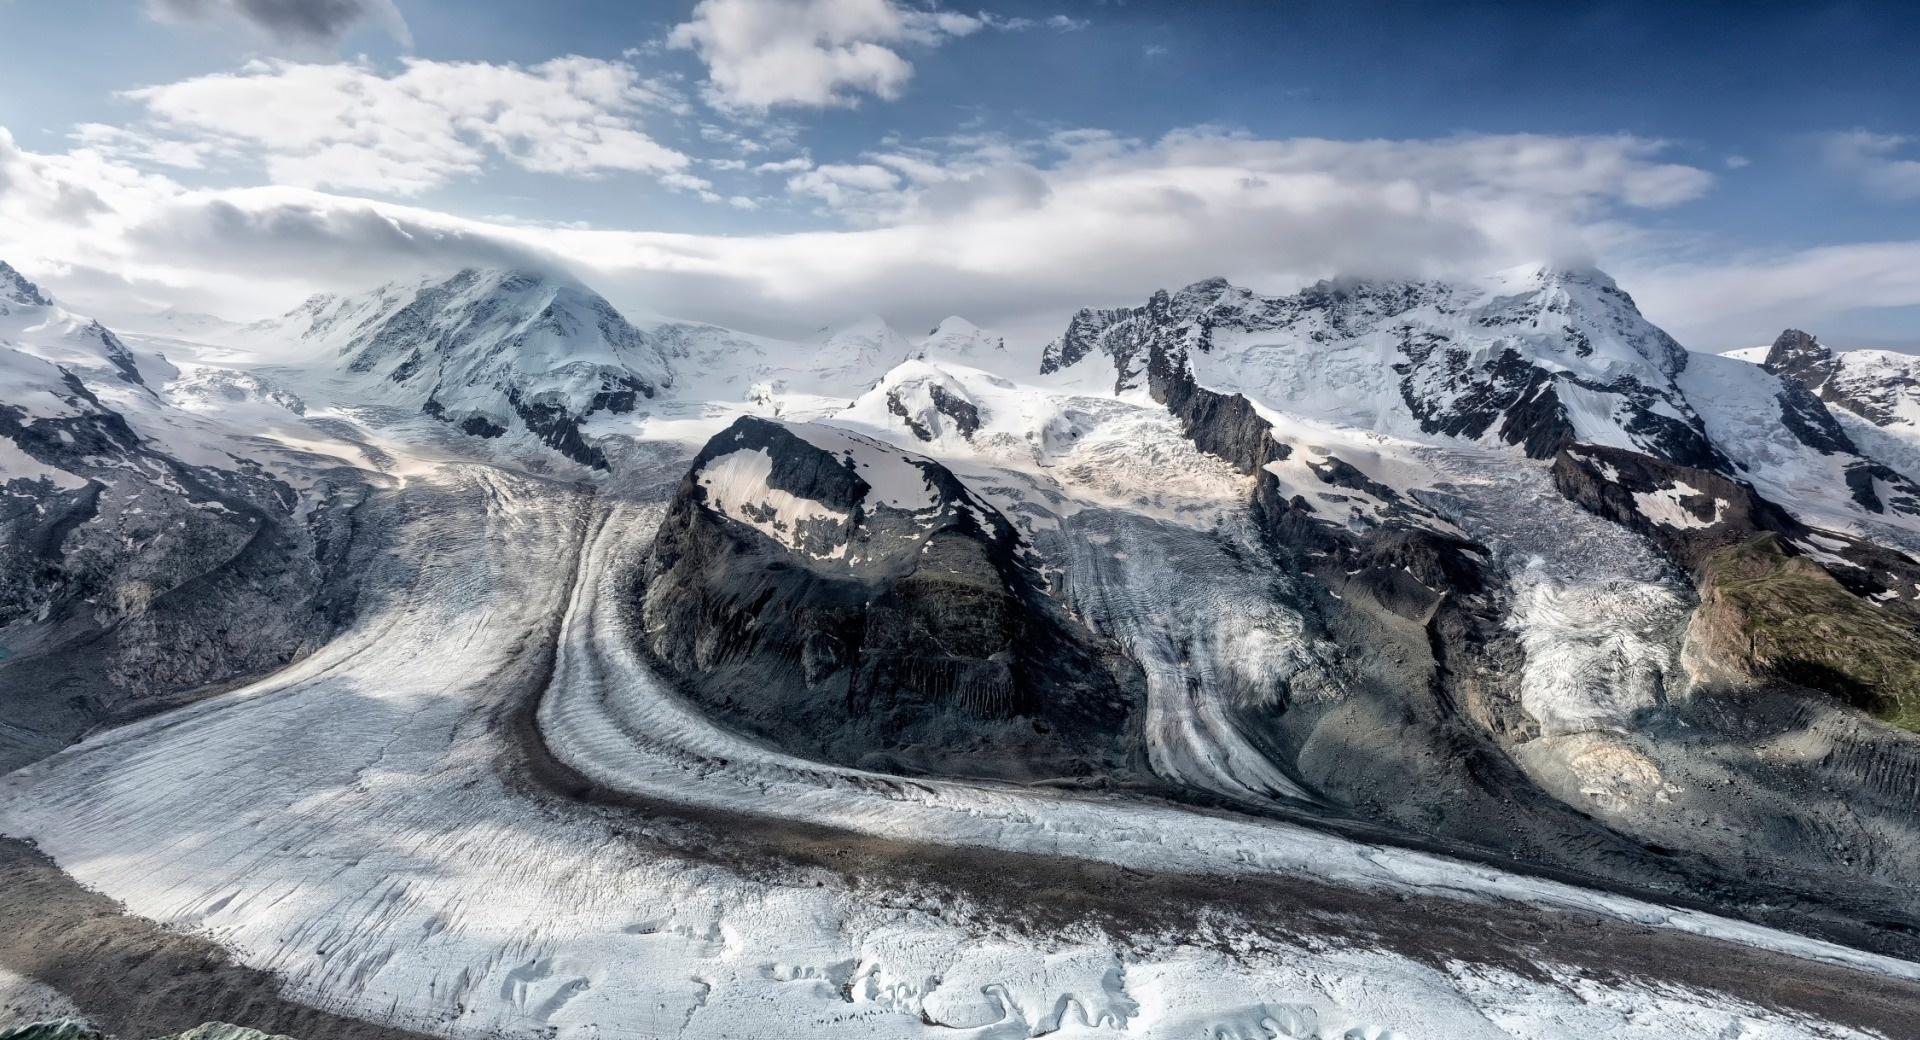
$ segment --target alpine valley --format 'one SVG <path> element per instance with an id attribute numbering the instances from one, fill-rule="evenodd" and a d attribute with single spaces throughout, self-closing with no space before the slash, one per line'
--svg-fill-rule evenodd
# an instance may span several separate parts
<path id="1" fill-rule="evenodd" d="M 158 1036 L 221 1020 L 213 1036 L 532 1038 L 1689 1038 L 1914 1037 L 1920 1006 L 1920 358 L 1829 348 L 1805 331 L 1725 356 L 1686 350 L 1600 270 L 1528 266 L 1461 282 L 1335 281 L 1276 296 L 1214 278 L 1072 317 L 1049 343 L 1014 341 L 953 316 L 918 338 L 870 317 L 794 342 L 621 310 L 567 274 L 532 270 L 441 271 L 246 325 L 171 310 L 103 326 L 0 265 L 0 1025 L 41 1021 L 28 1036 Z"/>

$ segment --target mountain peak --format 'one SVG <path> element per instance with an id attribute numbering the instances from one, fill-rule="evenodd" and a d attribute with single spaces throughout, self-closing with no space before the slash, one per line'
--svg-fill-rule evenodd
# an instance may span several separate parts
<path id="1" fill-rule="evenodd" d="M 1790 351 L 1801 352 L 1812 351 L 1829 352 L 1814 334 L 1795 328 L 1787 328 L 1777 337 L 1770 349 L 1778 351 Z"/>
<path id="2" fill-rule="evenodd" d="M 1543 264 L 1535 267 L 1535 277 L 1542 282 L 1576 283 L 1593 285 L 1606 288 L 1617 288 L 1617 283 L 1608 273 L 1591 264 Z"/>
<path id="3" fill-rule="evenodd" d="M 520 291 L 537 288 L 567 288 L 582 289 L 587 288 L 571 275 L 557 270 L 526 267 L 465 267 L 446 281 L 458 281 L 469 284 L 494 286 L 506 291 Z"/>
<path id="4" fill-rule="evenodd" d="M 863 367 L 878 365 L 889 367 L 906 357 L 911 350 L 908 341 L 883 318 L 876 314 L 868 314 L 821 330 L 813 339 L 816 348 L 814 364 L 822 368 Z"/>
<path id="5" fill-rule="evenodd" d="M 1201 296 L 1216 296 L 1234 287 L 1226 277 L 1216 275 L 1200 279 L 1182 288 L 1178 295 Z"/>
<path id="6" fill-rule="evenodd" d="M 822 343 L 852 337 L 863 337 L 897 335 L 888 322 L 876 313 L 868 313 L 857 317 L 824 327 L 816 334 L 816 338 Z"/>
<path id="7" fill-rule="evenodd" d="M 1768 350 L 1762 363 L 1764 367 L 1776 374 L 1792 378 L 1815 389 L 1830 377 L 1837 364 L 1835 355 L 1814 336 L 1802 330 L 1790 328 L 1781 333 Z"/>
<path id="8" fill-rule="evenodd" d="M 1576 293 L 1583 288 L 1596 293 L 1625 298 L 1614 279 L 1604 271 L 1594 266 L 1581 264 L 1530 263 L 1507 268 L 1467 283 L 1499 295 L 1518 295 L 1545 292 Z"/>
<path id="9" fill-rule="evenodd" d="M 27 279 L 6 262 L 0 260 L 0 300 L 26 306 L 50 306 L 51 301 L 36 284 Z"/>
<path id="10" fill-rule="evenodd" d="M 946 334 L 956 334 L 971 335 L 978 334 L 983 330 L 966 319 L 953 314 L 939 321 L 929 334 L 930 337 Z"/>
<path id="11" fill-rule="evenodd" d="M 941 321 L 919 345 L 917 356 L 925 358 L 935 354 L 963 358 L 978 357 L 1005 350 L 1004 338 L 980 328 L 964 318 L 949 316 Z"/>

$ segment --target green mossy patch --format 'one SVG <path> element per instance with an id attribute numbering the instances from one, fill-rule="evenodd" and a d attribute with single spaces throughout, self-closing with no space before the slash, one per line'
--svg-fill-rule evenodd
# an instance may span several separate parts
<path id="1" fill-rule="evenodd" d="M 1920 628 L 1908 617 L 1855 596 L 1810 558 L 1788 554 L 1774 536 L 1766 535 L 1713 551 L 1700 568 L 1701 605 L 1693 633 L 1717 661 L 1757 678 L 1778 680 L 1827 692 L 1897 727 L 1920 732 Z"/>

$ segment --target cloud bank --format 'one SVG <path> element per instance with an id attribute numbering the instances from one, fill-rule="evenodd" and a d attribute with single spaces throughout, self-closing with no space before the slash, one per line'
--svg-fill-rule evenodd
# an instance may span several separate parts
<path id="1" fill-rule="evenodd" d="M 1455 276 L 1545 259 L 1599 259 L 1686 343 L 1713 348 L 1769 339 L 1782 323 L 1812 325 L 1847 308 L 1920 305 L 1920 242 L 1843 246 L 1709 267 L 1659 264 L 1663 242 L 1636 223 L 1636 215 L 1679 205 L 1711 189 L 1713 174 L 1666 158 L 1662 143 L 1628 136 L 1475 135 L 1409 140 L 1266 139 L 1195 127 L 1146 142 L 1081 130 L 1029 141 L 951 138 L 870 154 L 861 162 L 768 172 L 794 194 L 845 218 L 845 227 L 796 233 L 728 236 L 526 225 L 289 186 L 214 191 L 190 189 L 84 141 L 66 152 L 30 152 L 0 130 L 0 255 L 85 304 L 186 303 L 244 318 L 283 308 L 316 290 L 357 290 L 390 278 L 470 264 L 563 266 L 628 308 L 793 335 L 854 314 L 877 311 L 910 328 L 956 312 L 1014 335 L 1045 338 L 1077 307 L 1136 303 L 1150 292 L 1218 273 L 1264 291 L 1284 291 L 1325 276 Z"/>

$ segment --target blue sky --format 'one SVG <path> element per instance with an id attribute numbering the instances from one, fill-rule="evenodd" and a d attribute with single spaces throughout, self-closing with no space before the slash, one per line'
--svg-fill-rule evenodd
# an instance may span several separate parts
<path id="1" fill-rule="evenodd" d="M 0 0 L 0 126 L 11 135 L 0 158 L 0 249 L 74 299 L 256 309 L 416 268 L 521 255 L 568 267 L 625 305 L 782 331 L 873 309 L 910 326 L 954 310 L 1011 328 L 1042 328 L 1079 305 L 1126 303 L 1154 287 L 1221 273 L 1269 291 L 1340 273 L 1447 275 L 1538 259 L 1600 262 L 1691 346 L 1740 346 L 1792 322 L 1852 342 L 1920 347 L 1920 84 L 1920 6 L 1904 4 L 1011 3 L 931 6 L 894 0 L 483 3 L 478 0 Z M 103 202 L 79 229 L 58 202 L 84 191 Z"/>

